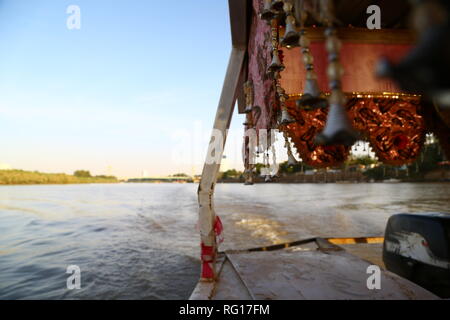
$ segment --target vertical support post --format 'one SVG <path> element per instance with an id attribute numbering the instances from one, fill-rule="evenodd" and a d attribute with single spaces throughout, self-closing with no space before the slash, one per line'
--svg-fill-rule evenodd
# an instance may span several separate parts
<path id="1" fill-rule="evenodd" d="M 216 277 L 216 273 L 215 266 L 217 254 L 217 245 L 215 228 L 216 220 L 213 196 L 222 159 L 227 136 L 235 106 L 239 80 L 243 66 L 246 53 L 246 49 L 233 47 L 220 99 L 211 140 L 198 191 L 199 211 L 199 222 L 202 250 L 202 266 L 201 281 L 214 281 Z M 218 144 L 218 135 L 220 135 L 220 145 L 215 148 Z"/>

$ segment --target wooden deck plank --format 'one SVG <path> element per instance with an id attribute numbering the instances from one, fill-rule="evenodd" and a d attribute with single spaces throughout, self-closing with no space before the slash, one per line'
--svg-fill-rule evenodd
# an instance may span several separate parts
<path id="1" fill-rule="evenodd" d="M 212 282 L 200 281 L 195 288 L 189 299 L 189 300 L 198 301 L 202 301 L 211 300 L 216 293 L 217 283 L 218 282 Z M 219 275 L 220 275 L 223 268 L 226 260 L 226 256 L 222 254 L 218 256 L 216 263 L 219 271 Z"/>
<path id="2" fill-rule="evenodd" d="M 381 300 L 393 300 L 436 299 L 438 298 L 421 287 L 386 271 L 382 271 L 381 280 L 382 290 L 368 290 L 367 285 L 368 276 L 367 269 L 370 264 L 344 251 L 323 252 L 319 251 L 299 251 L 279 250 L 281 251 L 227 254 L 228 259 L 232 261 L 241 276 L 257 300 L 327 300 L 331 299 L 360 300 L 374 299 Z"/>
<path id="3" fill-rule="evenodd" d="M 216 300 L 235 300 L 239 301 L 244 300 L 253 300 L 247 289 L 241 280 L 231 264 L 230 261 L 227 260 L 224 265 L 218 281 L 216 289 L 216 293 L 213 298 Z"/>

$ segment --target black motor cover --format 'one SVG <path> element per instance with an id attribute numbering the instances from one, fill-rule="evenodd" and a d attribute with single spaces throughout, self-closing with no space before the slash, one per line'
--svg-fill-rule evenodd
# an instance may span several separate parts
<path id="1" fill-rule="evenodd" d="M 387 225 L 383 253 L 383 259 L 387 269 L 392 272 L 417 284 L 443 298 L 450 298 L 450 214 L 436 213 L 425 213 L 423 214 L 401 214 L 391 217 Z"/>

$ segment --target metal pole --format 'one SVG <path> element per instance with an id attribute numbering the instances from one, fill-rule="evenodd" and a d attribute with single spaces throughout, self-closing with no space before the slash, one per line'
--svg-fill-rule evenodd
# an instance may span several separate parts
<path id="1" fill-rule="evenodd" d="M 216 236 L 214 228 L 216 223 L 216 216 L 214 208 L 214 201 L 213 196 L 222 159 L 228 131 L 236 102 L 238 85 L 246 52 L 245 48 L 240 49 L 233 48 L 231 54 L 214 125 L 214 129 L 207 157 L 203 171 L 198 192 L 199 210 L 199 224 L 202 247 L 202 281 L 214 281 L 216 277 L 215 262 L 216 264 L 217 249 Z M 215 149 L 211 147 L 217 143 L 216 139 L 220 132 L 222 140 L 221 148 Z M 219 160 L 211 163 L 210 159 L 215 159 Z M 214 157 L 211 154 L 214 150 Z"/>

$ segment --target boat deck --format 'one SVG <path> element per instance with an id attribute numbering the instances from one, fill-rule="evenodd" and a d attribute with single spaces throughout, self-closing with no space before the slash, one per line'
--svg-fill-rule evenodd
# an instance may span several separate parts
<path id="1" fill-rule="evenodd" d="M 314 239 L 301 245 L 282 249 L 275 250 L 263 248 L 268 251 L 248 250 L 222 253 L 218 262 L 219 278 L 216 283 L 206 283 L 200 282 L 191 297 L 192 300 L 327 300 L 331 299 L 344 300 L 411 300 L 438 299 L 435 295 L 409 281 L 382 269 L 381 274 L 381 290 L 369 290 L 367 284 L 368 278 L 372 275 L 367 273 L 368 267 L 373 264 L 354 255 L 324 239 Z"/>

